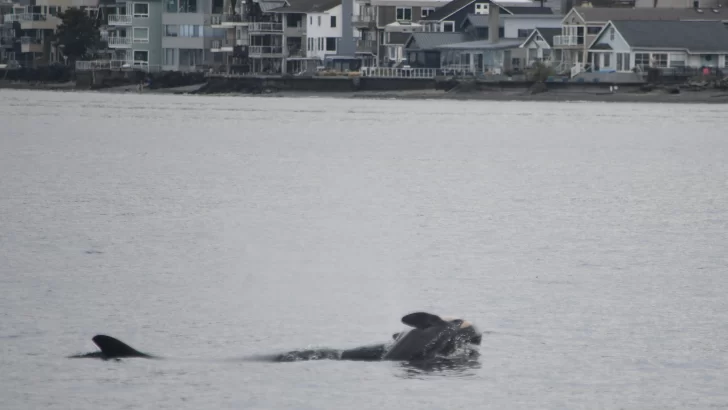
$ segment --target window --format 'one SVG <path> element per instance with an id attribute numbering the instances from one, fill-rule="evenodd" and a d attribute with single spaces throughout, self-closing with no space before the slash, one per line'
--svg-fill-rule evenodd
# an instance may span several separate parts
<path id="1" fill-rule="evenodd" d="M 133 30 L 133 43 L 149 43 L 149 29 L 146 27 L 134 27 Z"/>
<path id="2" fill-rule="evenodd" d="M 489 3 L 476 3 L 475 6 L 475 14 L 489 14 Z"/>
<path id="3" fill-rule="evenodd" d="M 312 26 L 313 26 L 313 16 L 309 16 L 309 25 Z"/>
<path id="4" fill-rule="evenodd" d="M 610 41 L 614 41 L 615 39 L 615 30 L 612 26 L 612 28 L 610 28 L 609 33 L 610 37 Z"/>
<path id="5" fill-rule="evenodd" d="M 607 68 L 610 67 L 611 67 L 611 54 L 609 53 L 603 53 L 603 67 Z"/>
<path id="6" fill-rule="evenodd" d="M 518 38 L 527 38 L 531 33 L 533 29 L 518 29 L 517 34 L 518 32 Z"/>
<path id="7" fill-rule="evenodd" d="M 148 18 L 149 16 L 149 4 L 147 3 L 134 3 L 133 6 L 133 17 L 138 18 Z"/>
<path id="8" fill-rule="evenodd" d="M 336 41 L 337 39 L 333 37 L 327 37 L 326 40 L 326 51 L 336 51 Z"/>
<path id="9" fill-rule="evenodd" d="M 331 16 L 330 19 L 330 27 L 335 28 L 337 23 L 336 18 L 336 16 Z"/>
<path id="10" fill-rule="evenodd" d="M 669 63 L 670 67 L 685 67 L 685 55 L 683 54 L 676 54 L 672 53 L 674 54 L 670 54 L 670 61 Z"/>
<path id="11" fill-rule="evenodd" d="M 317 18 L 318 22 L 318 26 L 321 26 L 321 16 L 318 16 Z"/>
<path id="12" fill-rule="evenodd" d="M 164 35 L 168 37 L 177 37 L 178 35 L 178 26 L 176 25 L 165 25 L 164 28 Z"/>
<path id="13" fill-rule="evenodd" d="M 165 50 L 164 48 L 164 59 L 163 64 L 166 65 L 174 65 L 175 63 L 175 49 L 166 48 Z"/>
<path id="14" fill-rule="evenodd" d="M 203 27 L 200 25 L 179 25 L 179 37 L 203 37 Z"/>
<path id="15" fill-rule="evenodd" d="M 421 18 L 425 18 L 429 16 L 430 14 L 434 13 L 435 9 L 436 8 L 424 7 L 421 10 Z"/>
<path id="16" fill-rule="evenodd" d="M 644 70 L 649 67 L 649 59 L 650 57 L 648 53 L 635 53 L 635 59 L 634 63 L 636 67 L 640 67 Z"/>
<path id="17" fill-rule="evenodd" d="M 668 54 L 664 53 L 656 53 L 652 54 L 651 66 L 653 67 L 664 68 L 668 67 Z"/>
<path id="18" fill-rule="evenodd" d="M 133 55 L 135 64 L 136 63 L 141 62 L 148 63 L 148 51 L 144 50 L 134 50 L 134 54 Z"/>
<path id="19" fill-rule="evenodd" d="M 411 21 L 412 19 L 412 11 L 411 7 L 397 7 L 396 10 L 396 20 L 399 21 Z"/>
<path id="20" fill-rule="evenodd" d="M 322 49 L 323 51 L 323 38 L 318 38 L 317 45 L 317 50 L 321 51 Z"/>
<path id="21" fill-rule="evenodd" d="M 587 34 L 590 35 L 594 35 L 598 34 L 601 30 L 601 27 L 599 26 L 588 26 L 587 29 Z"/>
<path id="22" fill-rule="evenodd" d="M 442 23 L 442 31 L 445 32 L 454 32 L 455 30 L 455 26 L 454 22 L 450 21 L 446 21 Z"/>

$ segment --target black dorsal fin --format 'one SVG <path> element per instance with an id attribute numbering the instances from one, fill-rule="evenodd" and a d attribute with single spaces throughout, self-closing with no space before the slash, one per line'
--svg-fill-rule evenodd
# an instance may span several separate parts
<path id="1" fill-rule="evenodd" d="M 424 312 L 417 312 L 406 315 L 401 319 L 403 323 L 409 326 L 419 329 L 426 329 L 432 326 L 444 323 L 446 322 L 443 319 L 436 315 Z"/>
<path id="2" fill-rule="evenodd" d="M 97 335 L 92 338 L 92 340 L 99 348 L 105 356 L 110 357 L 152 357 L 138 351 L 126 344 L 112 337 L 104 335 Z"/>

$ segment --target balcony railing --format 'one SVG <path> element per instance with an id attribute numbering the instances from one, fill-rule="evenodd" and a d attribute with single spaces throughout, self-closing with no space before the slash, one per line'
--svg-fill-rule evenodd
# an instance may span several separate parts
<path id="1" fill-rule="evenodd" d="M 352 23 L 357 24 L 357 23 L 362 24 L 367 24 L 371 23 L 375 21 L 373 13 L 369 12 L 370 13 L 361 14 L 352 16 Z"/>
<path id="2" fill-rule="evenodd" d="M 92 61 L 76 61 L 75 66 L 76 70 L 81 71 L 106 70 L 138 70 L 150 72 L 156 72 L 161 70 L 161 67 L 157 65 L 150 65 L 145 61 L 121 60 L 94 60 Z"/>
<path id="3" fill-rule="evenodd" d="M 578 41 L 578 37 L 575 35 L 558 35 L 553 37 L 554 46 L 559 47 L 564 47 L 575 46 L 580 45 Z"/>
<path id="4" fill-rule="evenodd" d="M 129 26 L 132 24 L 132 15 L 109 15 L 108 18 L 108 24 L 110 25 Z"/>
<path id="5" fill-rule="evenodd" d="M 282 23 L 259 22 L 257 23 L 250 23 L 249 28 L 249 32 L 283 32 L 283 27 Z"/>
<path id="6" fill-rule="evenodd" d="M 210 16 L 210 25 L 215 26 L 219 26 L 228 23 L 228 24 L 235 23 L 247 23 L 247 22 L 244 16 L 240 14 L 220 14 L 218 15 L 214 15 Z"/>
<path id="7" fill-rule="evenodd" d="M 413 78 L 430 79 L 435 77 L 438 69 L 432 68 L 397 68 L 375 67 L 362 67 L 360 71 L 361 76 L 366 77 L 391 78 Z"/>
<path id="8" fill-rule="evenodd" d="M 376 47 L 376 41 L 372 40 L 358 39 L 356 42 L 356 51 L 359 52 L 374 52 Z"/>
<path id="9" fill-rule="evenodd" d="M 107 41 L 109 47 L 126 47 L 131 46 L 132 42 L 132 38 L 130 37 L 109 37 Z"/>
<path id="10" fill-rule="evenodd" d="M 248 51 L 249 56 L 256 56 L 260 57 L 269 56 L 283 56 L 283 46 L 250 46 Z"/>
<path id="11" fill-rule="evenodd" d="M 22 45 L 37 44 L 42 44 L 42 39 L 39 39 L 35 37 L 22 36 L 20 40 Z"/>
<path id="12" fill-rule="evenodd" d="M 46 21 L 48 17 L 44 14 L 36 13 L 20 13 L 18 14 L 10 14 L 4 16 L 4 22 L 7 23 L 17 22 L 36 21 Z"/>

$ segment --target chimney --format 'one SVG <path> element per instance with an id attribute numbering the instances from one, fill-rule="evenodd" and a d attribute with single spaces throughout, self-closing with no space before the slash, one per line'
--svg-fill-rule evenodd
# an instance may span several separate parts
<path id="1" fill-rule="evenodd" d="M 353 17 L 353 6 L 354 0 L 342 0 L 341 6 L 342 10 L 340 23 L 342 32 L 342 36 L 337 45 L 337 55 L 344 57 L 354 57 L 356 52 L 356 45 L 353 33 L 352 21 Z"/>
<path id="2" fill-rule="evenodd" d="M 491 3 L 491 6 L 489 7 L 488 30 L 488 37 L 490 43 L 498 43 L 499 39 L 500 13 L 500 8 L 496 3 Z"/>

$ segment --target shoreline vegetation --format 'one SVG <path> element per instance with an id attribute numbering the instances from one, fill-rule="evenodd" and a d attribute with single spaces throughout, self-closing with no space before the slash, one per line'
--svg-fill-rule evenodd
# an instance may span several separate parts
<path id="1" fill-rule="evenodd" d="M 92 90 L 77 87 L 74 81 L 59 83 L 48 83 L 0 80 L 0 89 L 52 91 L 74 91 L 108 93 L 168 94 L 181 95 L 230 96 L 253 96 L 263 98 L 277 98 L 286 97 L 303 98 L 307 97 L 412 100 L 500 101 L 583 102 L 615 102 L 634 103 L 638 102 L 655 103 L 688 103 L 721 104 L 728 103 L 728 90 L 702 87 L 648 86 L 639 86 L 620 89 L 614 92 L 607 90 L 550 89 L 518 88 L 475 90 L 471 89 L 433 90 L 395 90 L 373 91 L 300 91 L 265 89 L 259 93 L 239 92 L 222 92 L 208 93 L 203 90 L 208 83 L 203 83 L 176 87 L 151 89 L 141 88 L 137 85 L 125 85 Z"/>

